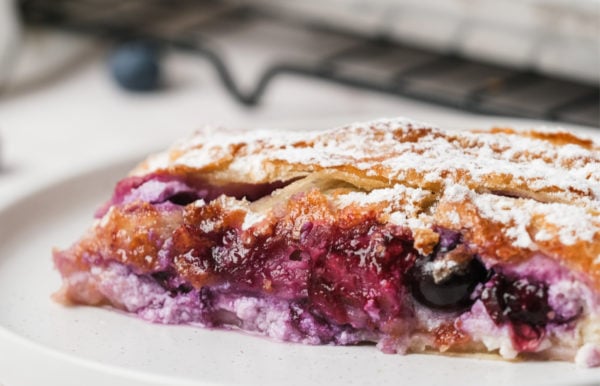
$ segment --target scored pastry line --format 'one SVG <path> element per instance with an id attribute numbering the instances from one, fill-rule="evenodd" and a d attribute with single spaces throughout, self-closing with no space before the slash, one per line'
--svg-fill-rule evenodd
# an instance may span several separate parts
<path id="1" fill-rule="evenodd" d="M 220 130 L 212 128 L 198 132 L 188 144 L 180 143 L 172 149 L 169 156 L 159 155 L 141 167 L 138 172 L 161 170 L 193 169 L 204 172 L 214 171 L 213 177 L 217 179 L 242 179 L 247 182 L 264 182 L 286 173 L 302 175 L 325 168 L 343 168 L 374 177 L 415 187 L 425 183 L 429 189 L 438 190 L 447 182 L 462 183 L 476 190 L 482 185 L 491 189 L 509 187 L 538 200 L 551 201 L 563 200 L 597 207 L 600 194 L 600 153 L 595 143 L 590 141 L 588 148 L 572 143 L 564 143 L 559 146 L 548 140 L 537 138 L 538 132 L 485 134 L 434 129 L 408 120 L 379 121 L 357 124 L 332 130 L 301 133 L 262 130 L 247 132 Z M 565 140 L 584 141 L 563 132 Z"/>

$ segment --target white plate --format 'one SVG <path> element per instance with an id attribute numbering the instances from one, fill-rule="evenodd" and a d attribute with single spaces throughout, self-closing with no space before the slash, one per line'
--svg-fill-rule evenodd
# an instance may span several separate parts
<path id="1" fill-rule="evenodd" d="M 50 253 L 52 246 L 65 247 L 78 238 L 90 223 L 93 210 L 108 197 L 115 182 L 133 165 L 133 161 L 118 163 L 84 173 L 37 190 L 0 210 L 0 385 L 82 385 L 190 384 L 211 385 L 360 385 L 424 385 L 429 384 L 466 385 L 599 384 L 600 369 L 580 369 L 569 363 L 505 363 L 500 361 L 420 355 L 385 355 L 371 346 L 344 347 L 306 346 L 274 342 L 240 333 L 175 326 L 154 325 L 110 310 L 87 307 L 66 308 L 53 302 L 49 296 L 60 286 L 59 274 L 52 267 Z"/>

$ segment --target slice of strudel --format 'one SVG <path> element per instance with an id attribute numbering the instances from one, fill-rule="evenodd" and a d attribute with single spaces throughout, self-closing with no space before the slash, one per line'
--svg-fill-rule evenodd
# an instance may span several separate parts
<path id="1" fill-rule="evenodd" d="M 498 353 L 503 358 L 570 360 L 589 367 L 600 365 L 600 148 L 597 142 L 564 132 L 529 131 L 495 128 L 488 131 L 446 131 L 400 118 L 356 124 L 327 131 L 303 132 L 203 130 L 165 152 L 149 158 L 118 183 L 110 200 L 98 210 L 93 226 L 74 246 L 54 252 L 54 261 L 65 282 L 55 298 L 69 304 L 108 305 L 152 322 L 240 329 L 284 341 L 341 345 L 372 342 L 384 352 Z"/>

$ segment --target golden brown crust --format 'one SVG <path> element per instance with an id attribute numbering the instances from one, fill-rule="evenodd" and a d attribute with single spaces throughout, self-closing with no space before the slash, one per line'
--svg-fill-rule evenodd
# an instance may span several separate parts
<path id="1" fill-rule="evenodd" d="M 285 132 L 232 132 L 207 129 L 163 154 L 151 158 L 135 169 L 134 174 L 164 171 L 173 174 L 198 174 L 214 183 L 233 182 L 270 182 L 308 176 L 314 180 L 294 189 L 322 188 L 331 185 L 327 194 L 346 201 L 354 194 L 358 201 L 347 206 L 346 211 L 370 209 L 379 211 L 382 222 L 398 222 L 411 229 L 421 251 L 426 252 L 434 244 L 429 228 L 435 224 L 460 231 L 487 256 L 505 262 L 525 261 L 537 253 L 542 253 L 586 275 L 600 289 L 600 151 L 597 143 L 566 132 L 518 131 L 508 128 L 496 128 L 486 131 L 444 131 L 410 121 L 398 119 L 356 124 L 324 132 L 293 133 Z M 280 193 L 269 202 L 251 204 L 249 211 L 266 211 L 275 201 L 287 199 L 291 194 Z M 335 191 L 332 180 L 342 182 Z"/>
<path id="2" fill-rule="evenodd" d="M 139 167 L 134 173 L 143 174 L 151 171 L 166 170 L 171 173 L 200 173 L 214 181 L 270 182 L 309 174 L 319 170 L 341 171 L 363 178 L 381 181 L 389 186 L 398 183 L 439 192 L 449 183 L 460 183 L 478 192 L 500 192 L 535 198 L 541 201 L 592 204 L 597 208 L 600 191 L 600 157 L 597 146 L 590 140 L 582 139 L 568 133 L 520 132 L 506 129 L 487 131 L 443 131 L 401 119 L 357 124 L 325 132 L 296 133 L 259 131 L 255 132 L 231 132 L 206 129 L 191 139 L 177 145 L 169 152 L 150 159 Z"/>
<path id="3" fill-rule="evenodd" d="M 507 210 L 517 213 L 514 217 L 507 219 L 500 214 L 494 218 L 483 215 L 477 201 L 482 199 L 482 195 L 472 194 L 459 203 L 441 200 L 435 215 L 435 222 L 439 225 L 462 232 L 468 240 L 477 246 L 479 252 L 489 258 L 502 262 L 514 262 L 525 261 L 540 253 L 552 258 L 574 270 L 584 274 L 595 284 L 596 288 L 600 288 L 600 231 L 600 218 L 590 215 L 588 219 L 582 218 L 586 212 L 582 211 L 581 223 L 574 225 L 574 232 L 583 231 L 587 226 L 589 233 L 589 239 L 573 238 L 565 243 L 560 234 L 565 228 L 548 220 L 553 205 L 560 205 L 559 211 L 580 210 L 563 204 L 546 204 L 511 198 L 489 196 L 488 200 L 505 201 Z M 515 232 L 521 232 L 519 237 L 514 236 Z M 460 219 L 457 221 L 450 216 L 456 216 Z"/>

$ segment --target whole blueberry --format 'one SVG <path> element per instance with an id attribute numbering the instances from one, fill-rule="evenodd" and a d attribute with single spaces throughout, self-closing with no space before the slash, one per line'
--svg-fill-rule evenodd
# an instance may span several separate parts
<path id="1" fill-rule="evenodd" d="M 471 295 L 478 284 L 484 282 L 488 274 L 484 266 L 477 258 L 473 258 L 472 260 L 458 271 L 451 274 L 440 282 L 436 282 L 432 274 L 432 270 L 427 265 L 428 259 L 422 259 L 416 262 L 409 272 L 409 281 L 411 293 L 416 300 L 423 305 L 436 310 L 457 311 L 469 306 L 473 303 Z"/>
<path id="2" fill-rule="evenodd" d="M 109 66 L 112 74 L 120 86 L 128 90 L 135 91 L 150 91 L 158 89 L 160 85 L 160 66 L 159 62 L 160 56 L 158 48 L 153 44 L 142 42 L 130 42 L 121 45 L 116 48 L 109 59 Z"/>

